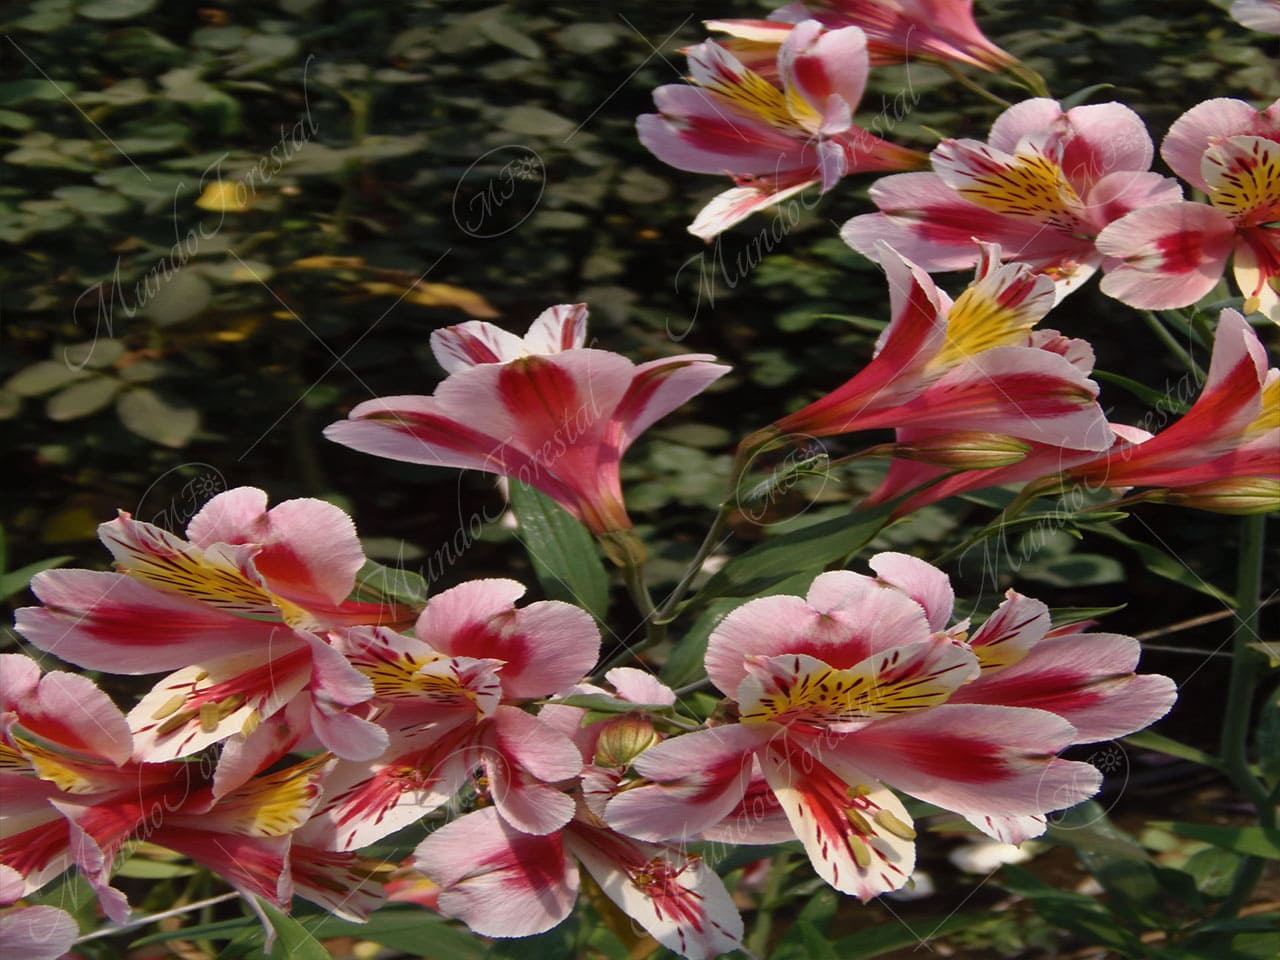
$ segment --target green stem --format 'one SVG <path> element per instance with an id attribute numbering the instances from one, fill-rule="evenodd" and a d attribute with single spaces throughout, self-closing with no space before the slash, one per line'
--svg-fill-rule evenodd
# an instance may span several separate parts
<path id="1" fill-rule="evenodd" d="M 108 926 L 80 937 L 75 941 L 76 945 L 92 940 L 111 936 L 147 925 L 157 921 L 239 898 L 241 894 L 233 890 L 204 900 L 186 904 L 164 911 L 130 920 L 124 923 Z"/>
<path id="2" fill-rule="evenodd" d="M 787 866 L 788 854 L 782 853 L 776 856 L 771 863 L 762 893 L 751 933 L 746 943 L 749 954 L 761 960 L 767 957 L 767 950 L 772 928 L 773 912 L 778 903 L 784 881 L 789 871 Z"/>
<path id="3" fill-rule="evenodd" d="M 1188 370 L 1195 374 L 1198 380 L 1203 382 L 1204 373 L 1187 350 L 1181 345 L 1164 324 L 1153 312 L 1144 310 L 1140 312 L 1149 326 L 1158 337 Z"/>
<path id="4" fill-rule="evenodd" d="M 1143 749 L 1151 750 L 1197 763 L 1221 771 L 1224 765 L 1218 758 L 1207 752 L 1148 730 L 1125 736 L 1122 741 L 1128 745 Z"/>
<path id="5" fill-rule="evenodd" d="M 1257 633 L 1265 528 L 1265 516 L 1256 515 L 1243 518 L 1237 584 L 1236 611 L 1240 621 L 1233 638 L 1233 655 L 1219 755 L 1224 770 L 1235 786 L 1257 806 L 1259 822 L 1264 828 L 1276 827 L 1276 809 L 1263 785 L 1250 769 L 1247 756 L 1251 709 L 1260 674 L 1265 667 L 1264 657 L 1250 646 Z M 1232 917 L 1246 904 L 1263 872 L 1265 860 L 1259 857 L 1246 857 L 1238 869 L 1231 889 L 1218 911 L 1220 917 Z"/>
<path id="6" fill-rule="evenodd" d="M 971 91 L 988 100 L 1006 108 L 1012 106 L 1010 102 L 987 90 L 966 76 L 954 65 L 943 61 L 941 65 L 948 74 L 959 83 Z"/>

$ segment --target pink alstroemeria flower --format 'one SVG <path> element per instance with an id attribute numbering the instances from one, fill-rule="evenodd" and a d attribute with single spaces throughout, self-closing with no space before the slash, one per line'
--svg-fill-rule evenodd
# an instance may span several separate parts
<path id="1" fill-rule="evenodd" d="M 367 699 L 372 688 L 323 637 L 327 630 L 355 624 L 401 623 L 416 613 L 405 606 L 347 600 L 365 559 L 350 518 L 336 506 L 314 499 L 288 500 L 267 511 L 267 493 L 247 486 L 218 494 L 189 522 L 187 540 L 125 514 L 99 527 L 99 537 L 113 554 L 119 573 L 53 569 L 36 575 L 31 589 L 46 605 L 17 610 L 15 627 L 38 648 L 82 667 L 126 674 L 145 674 L 178 667 L 129 713 L 139 755 L 153 762 L 188 755 L 235 734 L 245 734 L 307 690 L 312 698 L 311 725 L 323 743 L 341 756 L 373 756 L 385 746 L 385 733 L 347 710 Z"/>
<path id="2" fill-rule="evenodd" d="M 999 244 L 1006 259 L 1027 263 L 1054 279 L 1059 299 L 1075 289 L 1104 263 L 1094 243 L 1101 229 L 1134 209 L 1182 200 L 1178 182 L 1150 171 L 1154 148 L 1142 120 L 1130 108 L 1118 103 L 1079 106 L 1063 111 L 1059 103 L 1043 97 L 1017 103 L 996 118 L 987 141 L 946 139 L 931 153 L 933 172 L 901 174 L 880 179 L 869 193 L 881 212 L 856 216 L 845 224 L 840 235 L 853 249 L 878 262 L 882 240 L 929 271 L 959 270 L 972 265 L 979 258 L 974 239 Z"/>
<path id="3" fill-rule="evenodd" d="M 130 911 L 124 896 L 109 885 L 114 857 L 128 841 L 145 840 L 186 855 L 210 867 L 241 892 L 265 897 L 285 909 L 294 893 L 327 905 L 334 899 L 348 901 L 345 914 L 352 917 L 378 901 L 377 887 L 366 889 L 369 872 L 343 874 L 333 855 L 292 846 L 291 837 L 319 803 L 319 784 L 332 758 L 325 754 L 268 775 L 255 771 L 219 793 L 201 763 L 173 761 L 146 763 L 131 758 L 132 738 L 126 718 L 88 678 L 57 671 L 42 675 L 36 663 L 23 655 L 2 655 L 0 663 L 0 862 L 24 878 L 23 892 L 29 894 L 74 863 L 93 888 L 110 918 L 122 922 Z"/>
<path id="4" fill-rule="evenodd" d="M 357 404 L 347 419 L 327 426 L 324 436 L 353 449 L 397 460 L 503 474 L 548 494 L 598 534 L 629 529 L 619 475 L 620 457 L 643 431 L 729 371 L 705 354 L 674 356 L 636 365 L 619 354 L 585 347 L 587 305 L 557 305 L 541 313 L 523 339 L 481 320 L 435 331 L 430 342 L 437 359 L 449 375 L 431 396 L 397 396 Z"/>
<path id="5" fill-rule="evenodd" d="M 973 17 L 972 0 L 815 0 L 809 3 L 791 3 L 777 9 L 762 19 L 728 19 L 703 22 L 707 29 L 727 33 L 734 39 L 724 44 L 747 65 L 763 73 L 771 67 L 776 50 L 796 23 L 813 18 L 832 30 L 856 25 L 866 33 L 869 59 L 871 66 L 899 64 L 919 58 L 943 63 L 958 62 L 992 71 L 1019 68 L 1017 59 L 991 42 L 981 31 Z"/>
<path id="6" fill-rule="evenodd" d="M 392 732 L 390 746 L 372 762 L 340 762 L 328 776 L 325 804 L 302 836 L 309 842 L 339 850 L 355 850 L 413 822 L 452 799 L 478 768 L 484 770 L 487 794 L 504 820 L 527 834 L 545 834 L 560 828 L 574 815 L 573 800 L 552 784 L 577 777 L 583 766 L 579 750 L 563 732 L 513 704 L 517 701 L 549 696 L 569 688 L 591 669 L 599 654 L 600 634 L 591 616 L 579 607 L 552 600 L 514 607 L 526 588 L 514 581 L 497 579 L 466 582 L 429 599 L 411 638 L 388 631 L 350 631 L 341 646 L 353 665 L 372 682 L 379 723 Z"/>
<path id="7" fill-rule="evenodd" d="M 856 27 L 828 30 L 815 20 L 806 20 L 791 28 L 777 50 L 776 83 L 740 63 L 728 50 L 710 39 L 687 50 L 691 79 L 696 86 L 668 85 L 653 91 L 658 114 L 645 114 L 636 121 L 640 141 L 663 162 L 689 172 L 732 175 L 737 186 L 713 199 L 689 228 L 690 232 L 708 241 L 735 223 L 816 183 L 826 193 L 844 176 L 860 172 L 910 169 L 923 166 L 926 158 L 918 151 L 896 146 L 855 125 L 852 119 L 864 91 L 869 64 L 864 33 Z"/>
<path id="8" fill-rule="evenodd" d="M 976 279 L 953 303 L 920 267 L 882 243 L 877 251 L 889 281 L 892 319 L 877 343 L 874 359 L 841 387 L 773 424 L 777 431 L 817 437 L 873 428 L 925 426 L 933 430 L 985 431 L 1074 449 L 1105 450 L 1112 439 L 1096 401 L 1098 386 L 1055 347 L 1056 340 L 1035 334 L 1031 329 L 1054 303 L 1053 282 L 1021 264 L 1000 264 L 1000 247 L 983 244 Z"/>
<path id="9" fill-rule="evenodd" d="M 642 784 L 622 790 L 605 808 L 613 829 L 645 839 L 694 837 L 730 818 L 741 824 L 744 800 L 759 768 L 820 876 L 838 890 L 866 899 L 904 885 L 914 865 L 914 831 L 908 811 L 884 783 L 971 818 L 1037 816 L 1075 803 L 1095 793 L 1101 777 L 1091 766 L 1054 757 L 1080 735 L 1062 716 L 1026 705 L 947 702 L 979 675 L 981 660 L 963 640 L 963 623 L 947 629 L 954 601 L 947 576 L 934 567 L 906 555 L 886 553 L 870 560 L 876 578 L 841 570 L 817 576 L 806 597 L 774 596 L 750 601 L 724 617 L 709 639 L 705 666 L 712 681 L 736 700 L 739 722 L 672 738 L 651 748 L 633 762 Z"/>
<path id="10" fill-rule="evenodd" d="M 1153 487 L 1186 488 L 1238 478 L 1272 478 L 1273 484 L 1280 472 L 1280 370 L 1267 367 L 1266 352 L 1253 329 L 1238 311 L 1226 308 L 1220 313 L 1208 374 L 1200 395 L 1186 414 L 1154 436 L 1135 435 L 1133 442 L 1117 444 L 1103 455 L 1067 470 L 1067 478 L 1094 487 Z M 1216 493 L 1227 494 L 1230 489 L 1218 486 Z"/>
<path id="11" fill-rule="evenodd" d="M 440 886 L 436 907 L 445 915 L 458 918 L 479 934 L 497 937 L 526 937 L 555 927 L 570 914 L 579 892 L 578 862 L 582 864 L 604 893 L 664 946 L 692 960 L 708 960 L 742 947 L 743 923 L 719 876 L 699 858 L 666 844 L 643 842 L 617 833 L 601 825 L 584 809 L 560 830 L 539 837 L 519 832 L 503 821 L 491 807 L 470 813 L 430 834 L 415 850 L 416 868 Z"/>
<path id="12" fill-rule="evenodd" d="M 1103 292 L 1133 306 L 1151 309 L 1179 308 L 1195 302 L 1215 287 L 1231 257 L 1236 281 L 1245 298 L 1245 312 L 1259 311 L 1280 324 L 1280 204 L 1280 99 L 1261 112 L 1240 100 L 1217 98 L 1200 104 L 1184 113 L 1172 126 L 1161 147 L 1162 157 L 1183 179 L 1208 195 L 1209 203 L 1171 202 L 1136 209 L 1108 226 L 1096 238 L 1099 252 L 1118 261 L 1100 283 Z"/>
<path id="13" fill-rule="evenodd" d="M 894 457 L 882 482 L 862 501 L 865 507 L 890 501 L 916 488 L 921 488 L 894 507 L 893 517 L 904 516 L 926 505 L 960 493 L 992 486 L 1040 479 L 1058 474 L 1071 467 L 1096 458 L 1097 449 L 1082 450 L 1056 444 L 1025 440 L 999 433 L 963 430 L 935 430 L 924 427 L 897 429 Z M 1095 358 L 1091 345 L 1085 340 L 1064 337 L 1054 330 L 1038 330 L 1031 333 L 1031 345 L 1059 354 L 1086 376 L 1092 373 Z M 1114 425 L 1102 424 L 1098 428 L 1108 435 L 1116 429 Z"/>

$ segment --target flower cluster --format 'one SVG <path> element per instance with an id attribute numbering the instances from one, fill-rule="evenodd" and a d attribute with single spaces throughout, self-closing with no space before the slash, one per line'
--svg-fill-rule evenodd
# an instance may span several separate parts
<path id="1" fill-rule="evenodd" d="M 205 864 L 243 893 L 286 907 L 294 894 L 349 919 L 363 919 L 386 898 L 381 884 L 395 867 L 360 851 L 449 804 L 471 809 L 435 830 L 415 849 L 410 865 L 436 885 L 435 907 L 483 934 L 524 937 L 564 921 L 579 892 L 578 866 L 661 943 L 687 957 L 713 957 L 741 945 L 742 922 L 719 876 L 688 844 L 699 839 L 763 844 L 798 836 L 824 880 L 864 899 L 904 885 L 914 862 L 912 818 L 888 785 L 962 814 L 991 835 L 1018 840 L 1041 832 L 1045 814 L 1091 796 L 1099 786 L 1095 768 L 1054 756 L 1068 745 L 1131 733 L 1167 712 L 1175 692 L 1167 677 L 1133 675 L 1138 649 L 1131 638 L 1051 631 L 1047 607 L 1015 593 L 969 638 L 967 620 L 949 625 L 954 599 L 945 574 L 901 553 L 872 557 L 873 577 L 844 571 L 819 575 L 806 597 L 773 596 L 747 603 L 726 617 L 710 637 L 707 674 L 725 694 L 725 721 L 682 734 L 674 692 L 642 670 L 615 668 L 603 688 L 587 679 L 599 655 L 600 632 L 587 612 L 556 600 L 516 606 L 525 588 L 511 580 L 472 580 L 432 597 L 405 628 L 403 608 L 339 598 L 329 565 L 360 560 L 341 512 L 316 501 L 288 501 L 267 512 L 261 491 L 239 488 L 219 495 L 192 521 L 187 542 L 122 516 L 101 529 L 123 572 L 50 571 L 33 585 L 47 605 L 20 610 L 19 630 L 38 647 L 81 665 L 110 663 L 114 651 L 133 673 L 164 669 L 163 653 L 146 663 L 147 638 L 162 636 L 194 664 L 160 681 L 127 716 L 84 676 L 41 669 L 26 655 L 5 655 L 0 700 L 4 837 L 0 860 L 32 892 L 72 864 L 91 882 L 110 918 L 123 920 L 129 906 L 110 882 L 113 862 L 127 844 L 144 840 Z M 269 652 L 221 651 L 239 636 Z"/>

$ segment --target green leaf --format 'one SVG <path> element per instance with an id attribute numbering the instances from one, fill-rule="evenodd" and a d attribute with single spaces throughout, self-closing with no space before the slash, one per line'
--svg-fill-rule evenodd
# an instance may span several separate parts
<path id="1" fill-rule="evenodd" d="M 891 505 L 885 504 L 867 511 L 856 511 L 850 515 L 819 523 L 764 541 L 731 560 L 704 585 L 696 597 L 703 600 L 725 596 L 750 597 L 761 593 L 779 580 L 804 572 L 818 573 L 827 566 L 852 555 L 868 543 L 888 521 Z"/>
<path id="2" fill-rule="evenodd" d="M 1123 565 L 1114 558 L 1099 554 L 1080 552 L 1024 564 L 1018 571 L 1019 576 L 1059 587 L 1078 587 L 1122 582 L 1126 579 Z"/>
<path id="3" fill-rule="evenodd" d="M 837 953 L 835 945 L 814 924 L 803 919 L 797 919 L 788 930 L 771 956 L 775 960 L 842 960 L 842 955 Z"/>
<path id="4" fill-rule="evenodd" d="M 19 396 L 26 397 L 36 396 L 51 392 L 90 375 L 75 365 L 57 360 L 44 360 L 28 366 L 14 374 L 5 384 L 5 389 Z"/>
<path id="5" fill-rule="evenodd" d="M 111 402 L 124 385 L 120 380 L 104 376 L 95 377 L 72 384 L 50 397 L 46 403 L 46 415 L 54 421 L 68 421 L 89 415 L 101 409 Z"/>
<path id="6" fill-rule="evenodd" d="M 389 599 L 416 606 L 425 605 L 429 591 L 427 582 L 419 573 L 399 567 L 389 567 L 368 558 L 357 575 L 351 599 L 363 602 L 377 602 Z"/>
<path id="7" fill-rule="evenodd" d="M 1115 88 L 1115 84 L 1104 82 L 1084 87 L 1065 97 L 1061 102 L 1061 108 L 1064 112 L 1074 107 L 1085 103 L 1094 93 Z"/>
<path id="8" fill-rule="evenodd" d="M 204 310 L 211 298 L 212 289 L 207 280 L 196 271 L 179 269 L 176 273 L 168 274 L 154 266 L 156 276 L 145 278 L 143 287 L 157 287 L 156 291 L 144 305 L 143 312 L 161 326 L 172 325 L 194 317 Z"/>
<path id="9" fill-rule="evenodd" d="M 584 526 L 552 499 L 535 488 L 513 480 L 509 486 L 510 501 L 518 519 L 522 539 L 540 583 L 548 597 L 573 603 L 585 608 L 602 622 L 608 610 L 609 581 L 594 540 Z"/>
<path id="10" fill-rule="evenodd" d="M 1106 537 L 1126 546 L 1139 556 L 1147 570 L 1163 578 L 1211 597 L 1234 608 L 1234 601 L 1229 595 L 1202 578 L 1185 563 L 1153 545 L 1136 540 L 1105 523 L 1090 527 L 1092 532 Z"/>
<path id="11" fill-rule="evenodd" d="M 300 915 L 297 919 L 317 939 L 325 940 L 342 937 L 375 942 L 385 947 L 416 957 L 429 957 L 433 960 L 483 960 L 487 955 L 487 946 L 481 939 L 417 907 L 387 906 L 373 913 L 367 923 L 353 923 L 323 914 Z"/>
<path id="12" fill-rule="evenodd" d="M 54 191 L 53 195 L 81 214 L 94 215 L 108 215 L 120 213 L 129 208 L 129 201 L 118 193 L 81 185 L 60 187 Z"/>
<path id="13" fill-rule="evenodd" d="M 119 339 L 101 338 L 66 346 L 62 352 L 62 357 L 66 364 L 77 369 L 85 367 L 100 369 L 110 366 L 125 353 L 125 346 Z"/>
<path id="14" fill-rule="evenodd" d="M 1178 835 L 1200 840 L 1237 853 L 1271 859 L 1280 859 L 1280 830 L 1266 828 L 1261 826 L 1227 826 L 1171 821 L 1150 821 L 1149 826 L 1169 831 Z"/>
<path id="15" fill-rule="evenodd" d="M 137 387 L 120 394 L 116 407 L 117 413 L 125 427 L 134 433 L 161 445 L 173 448 L 182 448 L 191 439 L 199 425 L 199 414 L 195 409 L 173 406 L 149 388 Z"/>
<path id="16" fill-rule="evenodd" d="M 269 956 L 271 960 L 332 960 L 331 956 L 319 941 L 314 930 L 309 929 L 271 904 L 259 898 L 259 902 L 271 922 L 276 934 L 276 939 Z"/>

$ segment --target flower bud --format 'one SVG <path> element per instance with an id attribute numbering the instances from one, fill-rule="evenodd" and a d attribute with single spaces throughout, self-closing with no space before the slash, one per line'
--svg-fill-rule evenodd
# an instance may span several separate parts
<path id="1" fill-rule="evenodd" d="M 996 433 L 976 431 L 958 431 L 934 436 L 926 436 L 895 445 L 895 455 L 907 459 L 957 469 L 983 469 L 1007 466 L 1021 462 L 1031 450 L 1031 444 L 1014 437 Z"/>
<path id="2" fill-rule="evenodd" d="M 1225 514 L 1243 515 L 1263 513 L 1280 509 L 1280 479 L 1272 477 L 1241 477 L 1209 482 L 1175 490 L 1166 491 L 1161 499 L 1167 502 Z"/>
<path id="3" fill-rule="evenodd" d="M 650 719 L 641 713 L 632 713 L 617 717 L 606 722 L 597 740 L 594 762 L 600 766 L 609 767 L 627 766 L 644 750 L 658 742 L 659 738 Z"/>

